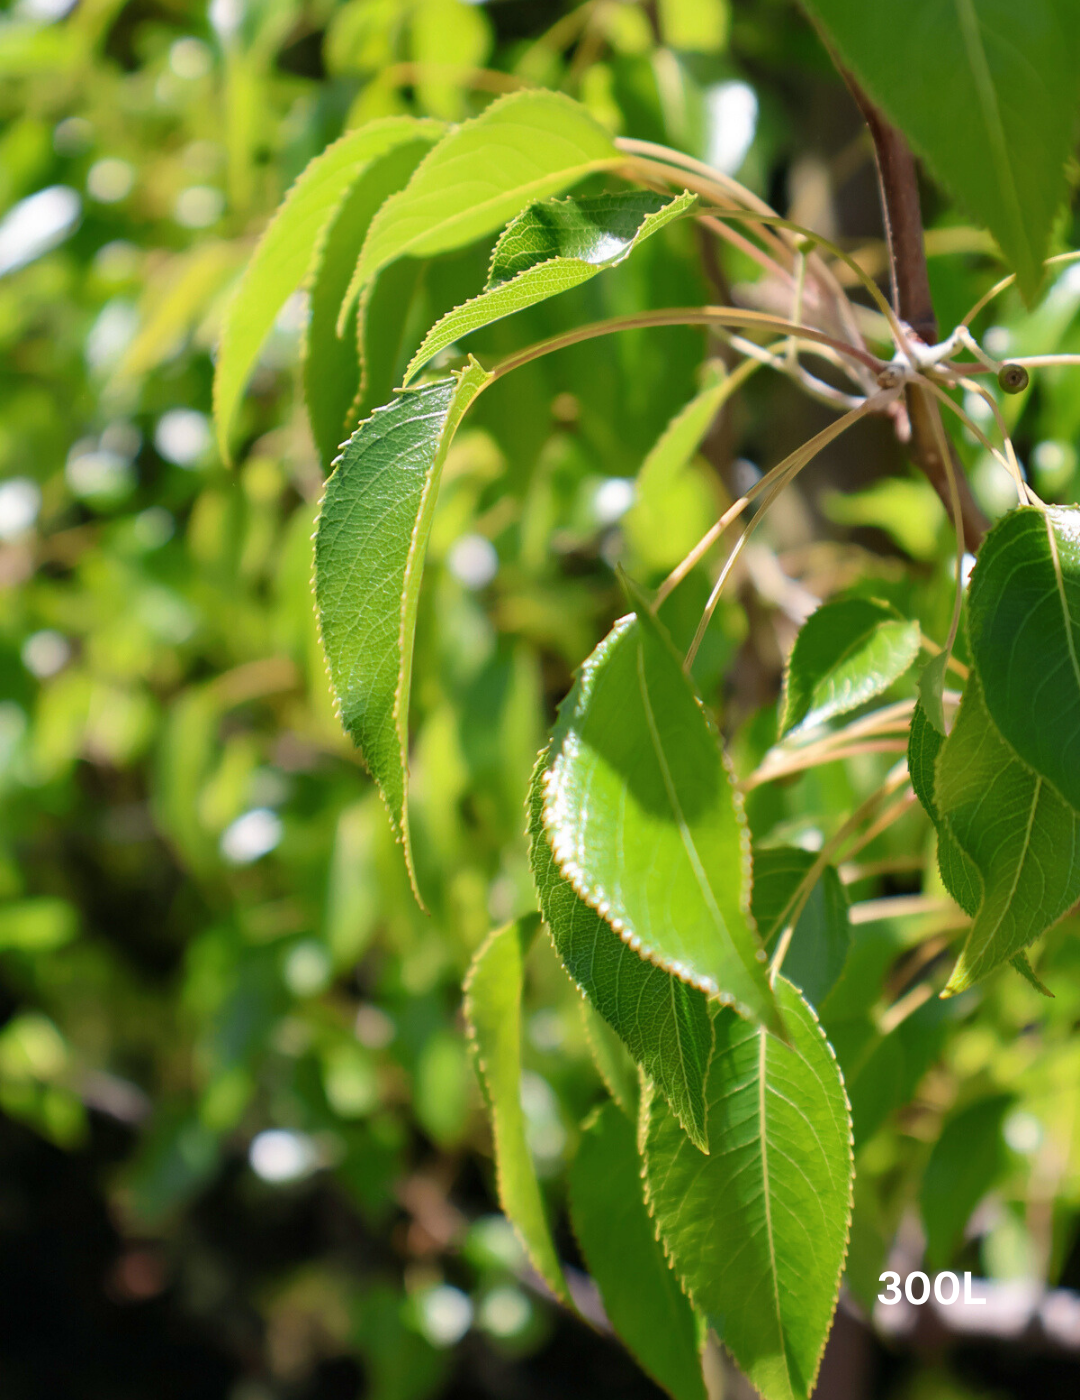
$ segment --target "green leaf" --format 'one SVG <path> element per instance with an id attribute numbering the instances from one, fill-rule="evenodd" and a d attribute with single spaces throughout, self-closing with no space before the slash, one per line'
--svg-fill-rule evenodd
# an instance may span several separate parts
<path id="1" fill-rule="evenodd" d="M 487 286 L 481 294 L 444 315 L 429 332 L 407 368 L 404 383 L 408 383 L 432 357 L 467 334 L 493 322 L 573 288 L 625 260 L 637 245 L 695 205 L 698 197 L 688 192 L 670 199 L 652 193 L 636 191 L 579 199 L 554 200 L 531 206 L 509 224 L 494 250 Z"/>
<path id="2" fill-rule="evenodd" d="M 969 586 L 969 631 L 973 656 L 981 680 L 987 709 L 1005 741 L 1076 809 L 1080 809 L 1080 507 L 1017 508 L 999 521 L 984 541 Z"/>
<path id="3" fill-rule="evenodd" d="M 634 503 L 620 522 L 620 529 L 638 559 L 649 569 L 670 570 L 683 559 L 718 513 L 716 499 L 707 470 L 696 471 L 691 464 L 700 445 L 732 391 L 732 381 L 721 362 L 708 362 L 706 380 L 700 391 L 674 415 L 647 454 L 637 475 Z"/>
<path id="4" fill-rule="evenodd" d="M 517 1230 L 532 1264 L 557 1297 L 568 1303 L 569 1295 L 548 1224 L 542 1195 L 527 1143 L 525 1118 L 520 1099 L 521 1061 L 521 999 L 524 976 L 524 957 L 535 926 L 535 916 L 493 931 L 475 955 L 465 983 L 465 1013 L 471 1042 L 492 1122 L 499 1201 L 507 1217 Z"/>
<path id="5" fill-rule="evenodd" d="M 798 633 L 786 670 L 780 722 L 781 736 L 800 724 L 810 727 L 854 709 L 883 692 L 913 664 L 920 646 L 919 624 L 904 620 L 890 605 L 873 599 L 851 598 L 824 604 L 813 613 Z"/>
<path id="6" fill-rule="evenodd" d="M 977 870 L 954 837 L 948 825 L 941 820 L 935 796 L 937 759 L 946 738 L 930 721 L 921 703 L 917 703 L 913 714 L 909 733 L 908 766 L 913 789 L 937 830 L 937 855 L 940 874 L 947 890 L 965 912 L 974 917 L 978 909 L 982 893 L 982 884 Z"/>
<path id="7" fill-rule="evenodd" d="M 947 1267 L 963 1238 L 965 1228 L 972 1212 L 993 1185 L 1006 1164 L 1006 1154 L 1002 1131 L 1003 1119 L 1014 1101 L 1012 1094 L 1001 1094 L 969 1104 L 950 1118 L 934 1146 L 924 1173 L 920 1194 L 920 1206 L 926 1234 L 927 1262 L 935 1270 Z"/>
<path id="8" fill-rule="evenodd" d="M 837 1299 L 851 1215 L 853 1172 L 850 1113 L 837 1063 L 811 1008 L 783 977 L 776 978 L 776 993 L 792 1038 L 789 1046 L 722 1009 L 716 1017 L 716 1046 L 708 1082 L 710 1156 L 697 1152 L 657 1097 L 649 1103 L 645 1134 L 646 1194 L 666 1248 L 696 1307 L 705 1314 L 750 1381 L 769 1400 L 805 1400 L 812 1391 Z"/>
<path id="9" fill-rule="evenodd" d="M 608 1319 L 645 1371 L 676 1400 L 706 1400 L 699 1355 L 697 1323 L 691 1306 L 663 1253 L 643 1198 L 641 1167 L 633 1126 L 612 1103 L 601 1106 L 583 1128 L 580 1146 L 569 1171 L 569 1202 L 572 1225 L 590 1273 L 598 1286 Z"/>
<path id="10" fill-rule="evenodd" d="M 361 252 L 343 311 L 384 266 L 402 256 L 430 256 L 459 248 L 501 227 L 533 202 L 564 190 L 589 174 L 618 165 L 623 159 L 606 131 L 583 108 L 565 96 L 549 91 L 526 91 L 496 100 L 479 116 L 452 129 L 421 164 L 406 189 L 389 199 L 373 222 Z"/>
<path id="11" fill-rule="evenodd" d="M 970 675 L 953 730 L 942 747 L 936 763 L 936 798 L 941 818 L 979 875 L 982 897 L 965 944 L 944 993 L 958 993 L 1016 955 L 1056 921 L 1080 898 L 1080 817 L 1047 782 L 1019 760 L 998 732 L 986 710 L 977 674 Z"/>
<path id="12" fill-rule="evenodd" d="M 633 1058 L 656 1083 L 691 1139 L 705 1151 L 705 1082 L 714 1038 L 705 994 L 640 957 L 593 908 L 581 900 L 558 870 L 543 824 L 544 777 L 550 756 L 545 752 L 537 763 L 530 791 L 529 818 L 530 858 L 541 911 L 564 967 L 593 1006 L 622 1039 Z"/>
<path id="13" fill-rule="evenodd" d="M 669 47 L 686 51 L 713 53 L 725 48 L 730 24 L 730 11 L 728 0 L 660 0 L 657 7 L 663 40 Z"/>
<path id="14" fill-rule="evenodd" d="M 460 375 L 405 392 L 361 424 L 345 446 L 326 487 L 316 531 L 315 586 L 317 612 L 332 684 L 345 729 L 357 744 L 383 796 L 412 873 L 407 814 L 408 717 L 414 631 L 423 564 L 443 462 L 462 416 L 491 378 L 473 361 Z"/>
<path id="15" fill-rule="evenodd" d="M 640 1097 L 640 1077 L 638 1068 L 622 1040 L 612 1027 L 593 1006 L 586 996 L 580 1002 L 584 1032 L 598 1072 L 613 1101 L 632 1123 L 637 1121 Z"/>
<path id="16" fill-rule="evenodd" d="M 339 311 L 369 225 L 386 198 L 403 187 L 441 130 L 433 123 L 434 129 L 400 144 L 369 163 L 344 196 L 320 238 L 315 257 L 310 314 L 305 337 L 304 396 L 316 444 L 325 466 L 335 458 L 347 433 L 347 421 L 361 385 L 361 362 L 355 311 L 340 338 L 336 330 Z M 366 356 L 370 379 L 374 360 L 390 361 L 388 372 L 379 373 L 381 391 L 376 402 L 384 402 L 393 387 L 397 356 L 385 342 L 372 347 L 376 354 Z M 397 328 L 399 341 L 405 317 L 397 316 Z M 419 264 L 406 265 L 414 278 Z"/>
<path id="17" fill-rule="evenodd" d="M 928 662 L 920 675 L 918 686 L 919 696 L 919 704 L 925 718 L 943 740 L 947 732 L 944 710 L 944 693 L 949 655 L 948 651 L 942 651 Z"/>
<path id="18" fill-rule="evenodd" d="M 545 789 L 543 820 L 561 874 L 638 954 L 782 1034 L 782 1022 L 766 976 L 763 951 L 749 916 L 749 845 L 745 819 L 715 733 L 666 635 L 644 605 L 638 616 L 621 619 L 587 661 L 560 712 Z"/>
<path id="19" fill-rule="evenodd" d="M 229 461 L 229 436 L 244 386 L 262 344 L 284 302 L 311 272 L 323 230 L 347 190 L 368 164 L 396 145 L 429 136 L 433 139 L 443 128 L 438 122 L 407 117 L 387 117 L 346 134 L 311 162 L 298 178 L 262 236 L 226 312 L 215 370 L 214 399 L 219 448 L 224 459 Z"/>
<path id="20" fill-rule="evenodd" d="M 841 1066 L 852 1112 L 854 1145 L 857 1151 L 871 1139 L 893 1111 L 910 1101 L 923 1077 L 941 1053 L 950 1027 L 964 1010 L 962 1003 L 932 998 L 885 1035 L 881 1035 L 868 1017 L 845 1021 L 828 1017 L 830 1006 L 825 1007 L 827 1031 Z"/>
<path id="21" fill-rule="evenodd" d="M 851 933 L 848 918 L 848 900 L 835 868 L 827 865 L 815 885 L 795 928 L 783 964 L 784 976 L 796 986 L 814 1008 L 819 1007 L 842 973 L 850 944 Z M 753 881 L 751 911 L 767 950 L 771 953 L 788 920 L 785 915 L 795 891 L 815 861 L 815 854 L 795 847 L 755 848 L 753 852 Z"/>
<path id="22" fill-rule="evenodd" d="M 1031 301 L 1041 281 L 1053 221 L 1066 194 L 1065 163 L 1073 149 L 1080 73 L 1080 9 L 1073 0 L 1025 0 L 1019 9 L 1013 0 L 905 0 L 902 18 L 893 22 L 865 0 L 803 0 L 806 7 L 821 24 L 844 64 L 852 69 L 873 100 L 903 130 L 939 180 L 994 235 L 1015 270 L 1025 297 Z"/>

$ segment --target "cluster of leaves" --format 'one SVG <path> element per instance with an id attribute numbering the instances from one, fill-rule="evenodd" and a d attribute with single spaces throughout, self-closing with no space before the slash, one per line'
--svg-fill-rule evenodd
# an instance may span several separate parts
<path id="1" fill-rule="evenodd" d="M 585 5 L 523 34 L 507 6 L 361 0 L 334 8 L 257 5 L 174 26 L 83 4 L 66 21 L 12 20 L 4 73 L 6 200 L 58 185 L 87 191 L 83 221 L 70 237 L 0 282 L 9 384 L 0 448 L 37 521 L 12 532 L 4 565 L 0 944 L 9 1017 L 0 1033 L 0 1105 L 76 1154 L 107 1117 L 127 1125 L 122 1161 L 108 1173 L 122 1245 L 111 1287 L 139 1295 L 122 1251 L 149 1237 L 202 1314 L 238 1328 L 255 1295 L 269 1338 L 264 1372 L 283 1388 L 322 1354 L 362 1355 L 371 1395 L 436 1393 L 447 1349 L 474 1318 L 503 1357 L 528 1356 L 554 1325 L 530 1280 L 596 1321 L 572 1264 L 583 1262 L 641 1367 L 675 1396 L 702 1396 L 700 1350 L 711 1327 L 765 1396 L 803 1396 L 812 1388 L 842 1280 L 868 1308 L 899 1220 L 919 1207 L 932 1264 L 1058 1279 L 1080 1202 L 1074 1133 L 1078 721 L 1074 508 L 1032 503 L 1002 516 L 967 592 L 945 691 L 947 645 L 917 691 L 916 659 L 947 638 L 957 576 L 945 513 L 928 486 L 899 474 L 885 419 L 836 443 L 825 480 L 867 489 L 814 493 L 799 443 L 822 426 L 791 382 L 849 413 L 810 438 L 814 452 L 864 416 L 888 357 L 899 348 L 857 269 L 885 273 L 881 243 L 860 245 L 855 259 L 766 222 L 768 177 L 785 147 L 814 167 L 784 120 L 782 84 L 811 73 L 840 109 L 846 100 L 809 30 L 787 4 L 744 6 L 729 50 L 728 6 L 681 2 Z M 981 0 L 957 7 L 957 43 L 902 41 L 919 49 L 913 70 L 891 32 L 884 57 L 872 6 L 812 3 L 832 44 L 927 159 L 932 173 L 994 235 L 1029 302 L 1038 297 L 1072 131 L 1077 66 L 1071 6 L 1041 2 L 1016 52 L 971 49 Z M 947 417 L 982 503 L 995 516 L 1009 504 L 1005 458 L 986 438 L 999 413 L 1042 496 L 1074 501 L 1078 426 L 1067 365 L 1040 369 L 1028 391 L 990 406 L 971 380 L 972 361 L 936 386 L 968 415 Z M 256 1219 L 321 1194 L 323 1209 L 362 1223 L 361 1258 L 343 1260 L 335 1237 L 273 1276 L 274 1290 L 238 1260 L 228 1285 L 200 1291 L 190 1280 L 216 1270 L 227 1245 L 207 1234 L 199 1203 L 224 1195 L 235 1214 Z M 1013 289 L 971 323 L 1000 359 L 1076 349 L 1079 287 L 1066 266 L 1032 312 Z M 1001 272 L 987 236 L 947 209 L 927 238 L 943 324 L 958 321 Z M 718 157 L 717 117 L 750 55 L 763 111 L 727 203 L 693 158 Z M 720 575 L 740 602 L 715 593 L 701 541 L 744 497 L 780 498 Z M 497 1194 L 521 1245 L 467 1165 L 489 1159 L 478 1088 L 491 1119 Z M 797 518 L 809 508 L 859 533 L 811 547 Z M 1055 999 L 991 970 L 1030 953 Z M 855 317 L 864 360 L 827 360 Z M 914 100 L 896 73 L 924 72 L 935 104 Z M 738 453 L 782 463 L 757 485 Z M 382 794 L 363 776 L 327 691 Z M 327 76 L 308 76 L 319 35 Z"/>

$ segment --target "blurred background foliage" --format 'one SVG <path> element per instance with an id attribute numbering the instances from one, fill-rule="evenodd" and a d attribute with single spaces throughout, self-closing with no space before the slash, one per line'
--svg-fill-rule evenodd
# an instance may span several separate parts
<path id="1" fill-rule="evenodd" d="M 460 1022 L 460 979 L 490 926 L 533 907 L 521 810 L 529 771 L 572 672 L 622 609 L 613 562 L 655 583 L 745 484 L 829 419 L 781 378 L 758 374 L 692 458 L 633 482 L 651 444 L 726 351 L 688 327 L 622 334 L 537 361 L 485 395 L 448 461 L 422 603 L 414 687 L 414 836 L 427 915 L 416 908 L 381 805 L 333 714 L 309 596 L 312 528 L 323 477 L 298 392 L 306 300 L 294 296 L 278 319 L 242 409 L 240 467 L 229 472 L 214 455 L 209 420 L 213 351 L 223 305 L 265 221 L 303 165 L 346 128 L 398 111 L 462 120 L 500 93 L 540 83 L 578 96 L 605 125 L 705 157 L 854 251 L 876 276 L 885 272 L 871 150 L 829 61 L 791 0 L 489 0 L 79 0 L 21 0 L 0 18 L 0 1375 L 6 1396 L 421 1400 L 427 1396 L 654 1395 L 615 1344 L 561 1315 L 536 1290 L 494 1198 L 488 1136 Z M 866 1009 L 910 972 L 906 949 L 947 946 L 951 914 L 857 924 L 847 980 L 848 1081 L 865 1132 L 848 1291 L 865 1305 L 927 1161 L 969 1153 L 968 1131 L 939 1134 L 971 1102 L 996 1092 L 984 1178 L 953 1214 L 982 1206 L 948 1256 L 992 1277 L 1080 1285 L 1080 1074 L 1075 929 L 1054 930 L 1040 964 L 1053 1004 L 1007 973 L 970 998 L 927 1003 L 884 1048 L 868 1039 Z M 773 740 L 781 658 L 815 600 L 850 586 L 891 599 L 940 639 L 948 622 L 949 534 L 937 500 L 879 421 L 862 423 L 790 488 L 747 553 L 737 599 L 721 607 L 695 670 L 747 772 Z M 529 967 L 525 1110 L 567 1259 L 576 1260 L 557 1175 L 600 1088 L 576 994 L 541 939 Z M 575 322 L 650 306 L 726 300 L 752 267 L 716 257 L 679 224 L 604 279 L 475 336 L 477 354 L 504 352 Z M 751 794 L 754 839 L 816 846 L 879 780 L 888 757 L 867 754 Z M 1080 398 L 1066 371 L 1049 371 L 1005 408 L 1028 468 L 1046 499 L 1076 501 Z M 483 284 L 487 247 L 406 269 L 387 293 L 404 341 L 379 347 L 374 406 L 435 317 Z M 1037 1371 L 1044 1394 L 1075 1394 L 1076 1369 L 1032 1362 L 1011 1391 L 1008 1365 L 971 1352 L 966 1365 L 876 1353 L 873 1393 L 948 1398 L 1023 1390 Z M 933 287 L 945 328 L 1000 274 L 986 239 L 926 188 Z M 1005 296 L 978 323 L 993 353 L 1079 349 L 1080 276 L 1066 269 L 1032 315 Z M 846 872 L 856 900 L 917 890 L 931 835 L 917 806 Z M 1008 507 L 1011 489 L 991 457 L 959 436 L 977 495 L 991 515 Z M 668 626 L 689 635 L 708 585 L 704 574 L 673 600 Z"/>

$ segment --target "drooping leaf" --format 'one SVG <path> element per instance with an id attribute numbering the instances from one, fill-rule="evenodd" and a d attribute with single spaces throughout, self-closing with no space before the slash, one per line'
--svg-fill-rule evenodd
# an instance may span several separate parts
<path id="1" fill-rule="evenodd" d="M 1013 1095 L 1001 1093 L 968 1105 L 950 1117 L 934 1147 L 924 1173 L 920 1194 L 920 1207 L 926 1233 L 927 1263 L 934 1269 L 946 1268 L 961 1240 L 972 1212 L 992 1186 L 1005 1165 L 1006 1153 L 1002 1132 L 1003 1119 L 1013 1102 Z"/>
<path id="2" fill-rule="evenodd" d="M 361 386 L 361 365 L 355 311 L 340 337 L 337 333 L 338 314 L 370 222 L 386 198 L 403 187 L 438 136 L 440 128 L 434 126 L 370 161 L 346 192 L 321 235 L 314 266 L 309 321 L 305 332 L 304 395 L 312 431 L 324 465 L 330 465 L 347 434 L 347 419 Z M 397 356 L 383 343 L 366 357 L 369 380 L 374 372 L 373 358 L 391 360 L 388 374 L 381 364 L 379 403 L 384 402 L 392 390 Z M 396 317 L 399 341 L 405 317 Z M 409 272 L 414 274 L 418 264 L 409 264 Z"/>
<path id="3" fill-rule="evenodd" d="M 584 902 L 558 870 L 543 824 L 544 780 L 550 756 L 547 752 L 538 761 L 531 784 L 529 815 L 530 859 L 541 911 L 567 972 L 603 1018 L 619 1035 L 634 1059 L 657 1084 L 685 1131 L 703 1151 L 706 1147 L 705 1083 L 713 1041 L 712 1025 L 705 994 L 638 955 L 593 908 Z"/>
<path id="4" fill-rule="evenodd" d="M 1080 507 L 1017 508 L 998 522 L 982 544 L 969 587 L 969 634 L 987 708 L 1003 738 L 1029 766 L 1055 787 L 1072 807 L 1080 810 Z"/>
<path id="5" fill-rule="evenodd" d="M 858 1150 L 873 1137 L 892 1112 L 909 1102 L 919 1083 L 941 1053 L 950 1025 L 963 1009 L 959 1002 L 931 998 L 886 1035 L 879 1033 L 869 1016 L 847 1021 L 828 1017 L 832 1003 L 825 1006 L 825 1026 L 841 1067 L 852 1113 L 854 1147 Z"/>
<path id="6" fill-rule="evenodd" d="M 407 814 L 407 740 L 414 626 L 423 566 L 443 461 L 461 417 L 490 379 L 474 361 L 461 375 L 407 391 L 366 420 L 349 439 L 327 483 L 317 526 L 315 550 L 315 594 L 323 644 L 343 725 L 358 746 L 381 791 L 411 867 Z"/>
<path id="7" fill-rule="evenodd" d="M 646 1191 L 662 1240 L 696 1307 L 704 1313 L 751 1382 L 767 1400 L 806 1400 L 812 1390 L 837 1299 L 851 1212 L 853 1173 L 850 1112 L 836 1060 L 813 1013 L 796 989 L 781 976 L 775 990 L 792 1038 L 789 1046 L 723 1009 L 716 1017 L 716 1046 L 708 1082 L 710 1157 L 699 1154 L 656 1095 L 649 1102 L 645 1137 Z"/>
<path id="8" fill-rule="evenodd" d="M 920 675 L 918 685 L 919 703 L 925 718 L 943 740 L 947 732 L 944 710 L 944 694 L 949 652 L 943 651 L 927 662 Z"/>
<path id="9" fill-rule="evenodd" d="M 598 1072 L 614 1102 L 632 1123 L 638 1119 L 640 1079 L 639 1071 L 625 1044 L 610 1024 L 593 1006 L 587 997 L 583 996 L 580 1004 L 585 1035 Z"/>
<path id="10" fill-rule="evenodd" d="M 430 256 L 461 247 L 501 227 L 530 204 L 564 190 L 591 173 L 616 166 L 623 159 L 608 134 L 585 109 L 564 96 L 550 91 L 525 91 L 496 100 L 481 115 L 454 128 L 425 159 L 406 188 L 388 201 L 370 226 L 343 310 L 387 263 L 403 256 Z"/>
<path id="11" fill-rule="evenodd" d="M 913 789 L 937 830 L 937 854 L 939 870 L 946 889 L 966 913 L 973 917 L 978 909 L 982 893 L 981 880 L 977 870 L 956 840 L 948 824 L 941 821 L 936 799 L 936 765 L 945 737 L 930 721 L 921 703 L 917 703 L 912 718 L 909 734 L 908 767 Z"/>
<path id="12" fill-rule="evenodd" d="M 707 474 L 694 470 L 693 458 L 731 392 L 733 381 L 719 362 L 710 363 L 706 380 L 700 391 L 674 415 L 647 454 L 638 473 L 634 503 L 620 522 L 620 528 L 636 556 L 650 569 L 669 570 L 679 563 L 703 534 L 702 521 L 710 524 L 717 511 L 716 498 Z"/>
<path id="13" fill-rule="evenodd" d="M 197 246 L 170 259 L 149 283 L 140 311 L 140 329 L 124 352 L 114 371 L 114 384 L 148 374 L 175 353 L 194 327 L 203 319 L 214 298 L 220 294 L 242 259 L 236 243 L 214 240 Z"/>
<path id="14" fill-rule="evenodd" d="M 229 461 L 229 433 L 246 381 L 263 342 L 283 304 L 311 271 L 321 233 L 346 191 L 368 164 L 395 146 L 428 136 L 433 139 L 442 129 L 440 122 L 403 117 L 386 117 L 347 133 L 309 164 L 294 185 L 263 234 L 226 313 L 215 371 L 214 400 L 218 439 L 222 457 Z"/>
<path id="15" fill-rule="evenodd" d="M 1072 0 L 1026 0 L 1019 11 L 1012 0 L 906 0 L 902 23 L 883 23 L 880 9 L 861 0 L 804 0 L 805 6 L 821 24 L 840 57 L 893 122 L 904 131 L 940 181 L 994 235 L 1018 275 L 1020 286 L 1029 301 L 1039 287 L 1053 221 L 1066 193 L 1064 166 L 1073 146 L 1080 82 L 1080 10 Z"/>
<path id="16" fill-rule="evenodd" d="M 569 1200 L 572 1225 L 591 1275 L 598 1286 L 608 1319 L 640 1364 L 675 1400 L 706 1400 L 698 1347 L 698 1329 L 693 1310 L 659 1243 L 643 1197 L 640 1159 L 633 1126 L 613 1104 L 602 1105 L 583 1128 L 580 1146 L 569 1171 Z"/>
<path id="17" fill-rule="evenodd" d="M 411 9 L 410 30 L 410 53 L 417 66 L 416 85 L 421 108 L 451 120 L 461 117 L 465 98 L 464 83 L 470 70 L 483 67 L 491 48 L 491 25 L 483 8 L 463 0 L 421 0 Z"/>
<path id="18" fill-rule="evenodd" d="M 798 634 L 786 669 L 780 723 L 781 736 L 798 725 L 812 726 L 854 709 L 884 691 L 913 664 L 920 646 L 919 624 L 903 619 L 889 604 L 866 598 L 850 598 L 824 604 L 811 615 Z"/>
<path id="19" fill-rule="evenodd" d="M 986 708 L 977 674 L 971 673 L 955 723 L 937 758 L 935 794 L 941 818 L 980 876 L 982 895 L 971 929 L 945 991 L 948 995 L 961 991 L 1019 953 L 1063 915 L 1080 896 L 1080 817 L 1046 780 L 1022 763 L 998 732 Z"/>
<path id="20" fill-rule="evenodd" d="M 675 49 L 708 53 L 719 51 L 725 46 L 730 22 L 729 0 L 659 0 L 657 8 L 661 32 L 665 43 Z"/>
<path id="21" fill-rule="evenodd" d="M 745 820 L 716 736 L 665 633 L 643 604 L 637 617 L 621 619 L 582 667 L 577 683 L 561 710 L 545 785 L 543 820 L 561 874 L 637 953 L 782 1034 L 782 1023 L 765 973 L 764 954 L 749 916 L 749 847 Z"/>
<path id="22" fill-rule="evenodd" d="M 800 990 L 812 1006 L 819 1007 L 841 974 L 850 944 L 848 900 L 835 868 L 826 866 L 812 891 L 795 928 L 783 964 L 783 975 Z M 815 854 L 795 847 L 754 848 L 751 910 L 767 951 L 772 952 L 788 920 L 785 914 L 790 900 L 816 859 Z"/>
<path id="23" fill-rule="evenodd" d="M 409 365 L 403 382 L 408 383 L 432 357 L 470 332 L 577 286 L 626 259 L 640 243 L 686 211 L 697 201 L 691 192 L 668 199 L 652 193 L 636 191 L 579 199 L 553 200 L 531 206 L 510 223 L 495 248 L 487 285 L 483 293 L 444 315 L 428 333 Z"/>
<path id="24" fill-rule="evenodd" d="M 495 930 L 475 954 L 465 985 L 465 1012 L 471 1043 L 492 1122 L 499 1200 L 505 1213 L 518 1232 L 532 1264 L 558 1298 L 568 1302 L 569 1296 L 548 1223 L 544 1203 L 527 1141 L 525 1117 L 521 1104 L 521 999 L 524 975 L 524 959 L 535 925 L 535 916 Z"/>

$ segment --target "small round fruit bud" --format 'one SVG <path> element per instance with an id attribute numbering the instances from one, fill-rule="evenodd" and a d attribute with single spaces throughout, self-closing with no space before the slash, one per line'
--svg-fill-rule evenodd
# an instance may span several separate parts
<path id="1" fill-rule="evenodd" d="M 1022 392 L 1029 385 L 1029 375 L 1027 369 L 1016 363 L 1004 363 L 998 373 L 998 382 L 1001 389 L 1006 393 L 1015 394 Z"/>

